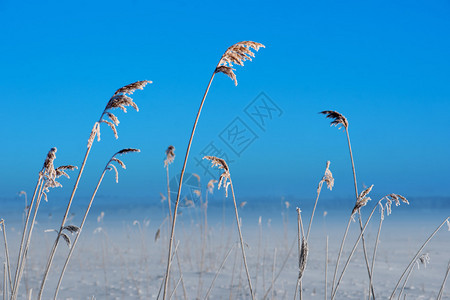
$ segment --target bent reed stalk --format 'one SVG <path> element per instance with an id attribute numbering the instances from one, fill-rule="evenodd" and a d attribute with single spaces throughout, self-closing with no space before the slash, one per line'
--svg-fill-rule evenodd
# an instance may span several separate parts
<path id="1" fill-rule="evenodd" d="M 134 103 L 132 98 L 126 95 L 132 95 L 136 89 L 142 90 L 147 84 L 153 82 L 146 80 L 138 81 L 125 86 L 117 90 L 109 100 L 98 121 L 94 123 L 94 125 L 92 129 L 88 140 L 86 152 L 70 197 L 56 238 L 51 250 L 41 282 L 37 300 L 41 300 L 46 281 L 50 270 L 61 234 L 64 229 L 71 205 L 86 164 L 87 159 L 92 147 L 96 136 L 98 141 L 100 141 L 100 125 L 103 123 L 107 124 L 112 130 L 117 140 L 118 136 L 116 127 L 119 123 L 118 118 L 109 110 L 120 108 L 125 114 L 127 111 L 126 107 L 129 106 L 133 107 L 136 111 L 140 111 L 135 103 Z M 103 119 L 106 115 L 110 120 Z"/>
<path id="2" fill-rule="evenodd" d="M 262 44 L 250 41 L 244 41 L 235 44 L 228 48 L 222 56 L 213 73 L 210 79 L 200 104 L 194 123 L 188 144 L 183 165 L 180 176 L 178 191 L 173 214 L 173 218 L 171 232 L 169 242 L 167 263 L 164 281 L 164 285 L 163 300 L 166 300 L 168 281 L 169 276 L 170 278 L 171 258 L 171 254 L 173 246 L 174 235 L 178 208 L 180 198 L 184 175 L 190 150 L 197 125 L 205 100 L 216 73 L 223 73 L 232 79 L 235 83 L 237 85 L 236 75 L 234 73 L 233 64 L 243 66 L 246 59 L 251 61 L 254 54 L 251 49 L 257 51 L 261 48 L 266 47 Z"/>
<path id="3" fill-rule="evenodd" d="M 66 259 L 59 278 L 55 292 L 54 297 L 55 300 L 57 299 L 58 294 L 63 277 L 71 257 L 78 240 L 83 228 L 94 199 L 99 188 L 107 171 L 115 170 L 115 175 L 116 183 L 118 183 L 118 172 L 117 168 L 113 163 L 115 162 L 120 165 L 124 169 L 126 169 L 126 165 L 119 159 L 116 157 L 119 155 L 124 155 L 128 153 L 137 152 L 141 150 L 132 148 L 127 148 L 119 151 L 115 153 L 107 163 L 101 175 L 94 191 L 92 195 L 89 203 L 84 215 L 80 226 L 76 228 L 77 235 L 74 240 Z"/>
<path id="4" fill-rule="evenodd" d="M 395 295 L 396 290 L 397 290 L 400 283 L 408 271 L 411 266 L 416 260 L 419 255 L 425 247 L 429 242 L 441 228 L 445 223 L 449 221 L 449 217 L 447 217 L 436 229 L 427 239 L 422 245 L 417 252 L 404 271 L 400 277 L 392 293 L 389 298 L 389 300 L 392 300 Z"/>
<path id="5" fill-rule="evenodd" d="M 256 299 L 254 295 L 250 276 L 248 268 L 243 239 L 241 230 L 241 226 L 236 202 L 235 195 L 230 173 L 229 168 L 225 160 L 218 158 L 214 156 L 206 156 L 202 159 L 206 159 L 212 162 L 211 168 L 216 166 L 220 169 L 225 171 L 220 175 L 218 186 L 218 190 L 219 189 L 224 186 L 226 197 L 228 197 L 228 187 L 230 187 L 233 199 L 233 202 L 235 210 L 235 214 L 239 236 L 242 253 L 243 261 L 247 277 L 250 293 L 253 300 Z"/>

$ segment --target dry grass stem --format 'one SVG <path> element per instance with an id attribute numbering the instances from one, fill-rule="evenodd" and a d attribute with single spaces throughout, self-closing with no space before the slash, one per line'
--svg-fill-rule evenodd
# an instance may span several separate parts
<path id="1" fill-rule="evenodd" d="M 169 242 L 167 263 L 164 281 L 164 285 L 163 300 L 166 300 L 167 288 L 170 276 L 170 260 L 173 244 L 175 229 L 177 213 L 180 198 L 184 175 L 193 139 L 200 115 L 207 95 L 213 80 L 216 73 L 222 72 L 229 76 L 237 83 L 235 75 L 232 68 L 233 64 L 243 65 L 243 61 L 250 59 L 254 53 L 249 54 L 251 48 L 257 50 L 264 45 L 255 42 L 245 41 L 236 44 L 228 48 L 222 56 L 215 68 L 213 73 L 210 78 L 199 107 L 194 123 L 189 140 L 181 173 L 178 187 L 177 198 L 175 202 L 171 232 Z"/>
<path id="2" fill-rule="evenodd" d="M 56 300 L 65 272 L 78 240 L 84 226 L 86 220 L 94 199 L 99 188 L 105 175 L 106 171 L 114 170 L 115 172 L 116 182 L 118 182 L 118 172 L 116 168 L 113 163 L 117 163 L 124 169 L 126 168 L 125 164 L 121 160 L 116 157 L 124 154 L 140 152 L 140 149 L 130 148 L 125 148 L 115 153 L 107 163 L 102 173 L 95 189 L 92 195 L 89 203 L 87 207 L 80 226 L 79 227 L 72 225 L 64 226 L 59 233 L 67 243 L 70 249 L 61 272 L 55 291 L 54 298 Z M 62 230 L 66 230 L 71 233 L 77 233 L 74 241 L 72 247 L 71 244 L 70 239 Z"/>

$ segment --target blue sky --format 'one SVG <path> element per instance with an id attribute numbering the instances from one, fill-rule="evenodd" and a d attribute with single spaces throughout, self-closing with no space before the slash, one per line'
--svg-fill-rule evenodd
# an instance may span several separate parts
<path id="1" fill-rule="evenodd" d="M 157 200 L 159 193 L 165 191 L 164 150 L 171 144 L 175 145 L 177 157 L 171 169 L 173 175 L 180 171 L 192 124 L 207 82 L 219 59 L 228 46 L 243 40 L 252 40 L 266 44 L 253 61 L 235 69 L 239 86 L 222 74 L 216 76 L 205 104 L 193 145 L 188 171 L 201 174 L 205 184 L 208 179 L 194 161 L 211 142 L 230 157 L 232 177 L 239 197 L 274 196 L 313 197 L 328 159 L 336 181 L 335 189 L 324 197 L 349 197 L 353 195 L 352 176 L 344 131 L 329 127 L 329 121 L 317 113 L 323 110 L 337 110 L 348 118 L 360 186 L 374 184 L 376 194 L 398 193 L 408 196 L 449 196 L 449 127 L 446 115 L 450 108 L 450 5 L 448 1 L 350 1 L 346 2 L 324 1 L 227 1 L 95 1 L 22 1 L 0 0 L 0 9 L 2 110 L 0 114 L 2 142 L 1 198 L 14 198 L 21 189 L 31 193 L 47 151 L 52 147 L 58 147 L 56 165 L 81 164 L 90 130 L 116 89 L 137 80 L 153 80 L 153 84 L 133 95 L 141 110 L 137 113 L 131 109 L 127 114 L 117 111 L 119 139 L 115 140 L 108 127 L 102 127 L 102 141 L 94 144 L 78 194 L 83 197 L 90 195 L 105 163 L 114 152 L 127 147 L 141 148 L 142 153 L 123 158 L 129 168 L 120 172 L 119 184 L 115 184 L 112 173 L 99 191 L 100 196 Z M 235 122 L 244 122 L 254 133 L 252 142 L 238 155 L 225 144 L 220 135 Z M 244 111 L 263 91 L 279 109 L 261 128 Z M 62 178 L 63 189 L 51 192 L 55 198 L 68 196 L 76 176 L 75 172 L 70 182 Z"/>

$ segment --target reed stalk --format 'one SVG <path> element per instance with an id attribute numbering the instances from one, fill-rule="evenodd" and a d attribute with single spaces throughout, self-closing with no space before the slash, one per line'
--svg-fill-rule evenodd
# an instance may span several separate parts
<path id="1" fill-rule="evenodd" d="M 126 148 L 121 150 L 114 154 L 108 162 L 103 170 L 87 207 L 81 223 L 79 227 L 72 229 L 72 232 L 76 232 L 77 234 L 70 249 L 61 272 L 55 291 L 54 295 L 54 299 L 56 300 L 57 298 L 61 283 L 67 267 L 76 245 L 85 223 L 88 215 L 90 211 L 94 199 L 100 186 L 107 171 L 115 170 L 116 179 L 116 183 L 118 183 L 118 171 L 113 162 L 117 163 L 124 169 L 126 168 L 125 164 L 121 160 L 117 158 L 118 155 L 122 155 L 133 152 L 140 152 L 139 149 L 130 148 Z"/>
<path id="2" fill-rule="evenodd" d="M 10 292 L 12 289 L 11 271 L 10 266 L 10 260 L 8 246 L 7 238 L 6 233 L 6 229 L 5 222 L 2 218 L 0 221 L 2 227 L 1 229 L 3 232 L 3 236 L 5 248 L 6 264 L 5 277 L 7 271 L 7 277 L 9 280 L 9 286 Z"/>
<path id="3" fill-rule="evenodd" d="M 41 173 L 42 172 L 39 172 L 39 176 L 34 190 L 32 199 L 29 208 L 28 207 L 26 218 L 22 235 L 21 242 L 19 249 L 19 251 L 14 278 L 14 283 L 13 287 L 16 285 L 19 267 L 20 262 L 23 254 L 23 248 L 28 227 L 29 220 L 31 215 L 31 211 L 33 208 L 35 202 L 35 198 L 38 190 L 40 189 L 41 183 L 43 181 L 43 177 Z M 11 291 L 12 293 L 12 288 Z"/>
<path id="4" fill-rule="evenodd" d="M 405 276 L 411 266 L 416 260 L 419 255 L 425 247 L 429 242 L 436 234 L 447 221 L 448 223 L 449 217 L 447 217 L 435 230 L 427 239 L 422 245 L 414 256 L 400 277 L 394 288 L 394 289 L 389 298 L 391 300 L 395 295 L 395 293 L 399 286 L 401 281 Z"/>
<path id="5" fill-rule="evenodd" d="M 437 297 L 437 300 L 441 300 L 442 298 L 445 285 L 448 278 L 448 277 L 450 270 L 450 261 L 449 261 L 446 272 Z"/>
<path id="6" fill-rule="evenodd" d="M 327 300 L 327 281 L 328 263 L 328 241 L 329 239 L 327 234 L 326 239 L 325 254 L 325 270 L 324 274 L 325 278 L 324 293 L 324 299 Z"/>
<path id="7" fill-rule="evenodd" d="M 382 224 L 384 220 L 384 209 L 382 205 L 381 207 L 380 220 L 376 238 L 376 240 L 373 253 L 372 262 L 370 272 L 371 273 L 369 286 L 369 292 L 368 299 L 370 300 L 371 296 L 371 292 L 372 290 L 370 288 L 372 285 L 373 275 L 375 263 L 376 254 L 379 242 L 379 238 L 382 226 Z M 373 299 L 375 299 L 375 295 L 373 294 L 372 293 Z"/>
<path id="8" fill-rule="evenodd" d="M 237 85 L 236 77 L 234 73 L 233 64 L 243 65 L 246 60 L 250 60 L 255 55 L 250 49 L 258 51 L 260 47 L 264 47 L 264 45 L 249 41 L 243 41 L 235 44 L 228 48 L 222 56 L 213 73 L 210 78 L 199 107 L 193 126 L 188 144 L 182 169 L 181 171 L 179 185 L 174 209 L 172 225 L 169 243 L 167 263 L 164 281 L 164 285 L 163 300 L 166 300 L 167 287 L 170 275 L 170 260 L 173 244 L 176 222 L 178 207 L 180 198 L 184 175 L 193 139 L 200 115 L 207 95 L 216 73 L 223 73 L 231 78 L 235 83 Z"/>
<path id="9" fill-rule="evenodd" d="M 223 268 L 229 256 L 235 247 L 235 244 L 233 244 L 233 245 L 227 252 L 219 268 L 215 274 L 215 275 L 207 292 L 204 298 L 206 300 L 207 300 L 210 294 L 216 280 L 219 274 Z"/>
<path id="10" fill-rule="evenodd" d="M 330 164 L 330 161 L 327 161 L 326 165 L 326 169 L 324 175 L 318 185 L 317 192 L 316 191 L 317 194 L 314 206 L 312 212 L 306 236 L 306 240 L 308 241 L 313 219 L 314 217 L 315 212 L 320 195 L 323 184 L 323 183 L 327 183 L 327 188 L 331 191 L 334 185 L 334 179 L 332 174 L 329 168 Z"/>

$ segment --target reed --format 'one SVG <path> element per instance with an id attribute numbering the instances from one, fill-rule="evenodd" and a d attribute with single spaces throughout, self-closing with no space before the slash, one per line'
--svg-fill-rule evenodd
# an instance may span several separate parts
<path id="1" fill-rule="evenodd" d="M 170 276 L 170 260 L 173 244 L 176 221 L 177 214 L 183 180 L 189 154 L 195 132 L 202 109 L 210 87 L 214 78 L 216 73 L 223 73 L 232 79 L 235 83 L 237 85 L 236 75 L 234 73 L 233 65 L 238 65 L 243 66 L 245 61 L 249 60 L 251 61 L 254 54 L 251 49 L 257 51 L 262 47 L 266 47 L 259 43 L 248 41 L 244 41 L 235 44 L 229 47 L 222 56 L 212 74 L 199 107 L 188 144 L 182 169 L 181 171 L 180 178 L 173 216 L 171 233 L 169 242 L 167 264 L 164 282 L 164 288 L 163 299 L 165 300 L 166 298 L 168 279 Z"/>
<path id="2" fill-rule="evenodd" d="M 331 191 L 334 185 L 334 179 L 329 167 L 330 167 L 330 161 L 327 161 L 324 175 L 320 181 L 317 188 L 317 194 L 314 206 L 312 212 L 306 236 L 306 241 L 307 239 L 308 241 L 312 223 L 317 205 L 320 195 L 322 189 L 323 183 L 326 183 L 328 189 Z"/>
<path id="3" fill-rule="evenodd" d="M 298 267 L 299 271 L 294 296 L 294 300 L 296 299 L 297 290 L 299 293 L 299 299 L 302 300 L 302 288 L 301 281 L 306 265 L 307 261 L 308 249 L 307 241 L 305 237 L 301 215 L 301 210 L 297 207 L 298 225 Z"/>
<path id="4" fill-rule="evenodd" d="M 42 278 L 38 295 L 38 300 L 42 299 L 42 295 L 45 285 L 56 251 L 61 234 L 66 225 L 65 225 L 74 196 L 78 187 L 79 182 L 82 175 L 90 152 L 96 137 L 99 142 L 100 140 L 100 125 L 103 123 L 107 124 L 112 130 L 117 140 L 118 136 L 116 126 L 119 126 L 119 119 L 110 111 L 114 109 L 121 109 L 125 114 L 127 110 L 128 105 L 132 107 L 137 111 L 139 111 L 138 107 L 130 96 L 137 90 L 142 90 L 150 81 L 145 80 L 143 81 L 138 81 L 125 86 L 117 90 L 109 100 L 98 121 L 94 123 L 94 125 L 92 129 L 88 140 L 86 152 L 70 197 L 57 235 L 48 258 L 45 270 Z"/>
<path id="5" fill-rule="evenodd" d="M 356 171 L 353 156 L 348 127 L 349 127 L 349 123 L 345 116 L 336 111 L 323 111 L 319 113 L 326 115 L 326 117 L 332 119 L 331 126 L 336 126 L 340 130 L 343 126 L 346 133 L 347 141 L 351 163 L 353 175 L 354 183 L 355 197 L 357 200 L 359 195 L 357 186 L 357 182 Z M 369 281 L 371 281 L 370 276 L 371 276 L 370 271 L 368 258 L 366 248 L 364 234 L 362 237 L 362 241 L 364 257 L 366 265 L 367 272 L 369 277 Z M 360 229 L 362 232 L 362 216 L 360 211 L 358 209 L 359 223 Z M 374 294 L 373 287 L 374 286 L 370 286 L 371 291 L 372 289 L 372 294 Z M 335 278 L 333 278 L 333 287 L 334 285 Z M 347 231 L 349 227 L 349 223 L 347 229 Z"/>
<path id="6" fill-rule="evenodd" d="M 206 159 L 212 162 L 212 167 L 216 166 L 224 172 L 220 176 L 218 186 L 218 188 L 223 187 L 225 190 L 225 194 L 228 198 L 228 187 L 230 187 L 233 199 L 234 206 L 235 210 L 236 221 L 237 225 L 242 253 L 243 261 L 246 273 L 251 297 L 254 299 L 254 295 L 249 272 L 247 262 L 245 251 L 245 247 L 242 235 L 241 229 L 240 218 L 239 220 L 238 210 L 236 202 L 234 190 L 228 165 L 223 159 L 212 156 L 206 156 L 202 159 Z"/>
<path id="7" fill-rule="evenodd" d="M 86 210 L 81 223 L 79 227 L 73 226 L 66 226 L 66 228 L 73 233 L 77 233 L 77 234 L 67 256 L 64 264 L 55 290 L 54 297 L 55 300 L 57 299 L 58 293 L 67 267 L 74 250 L 87 218 L 93 203 L 95 197 L 107 171 L 115 171 L 115 180 L 118 184 L 118 170 L 114 163 L 116 163 L 125 170 L 127 166 L 116 156 L 124 155 L 129 153 L 138 152 L 141 150 L 132 148 L 127 148 L 119 151 L 114 154 L 107 163 L 101 174 Z"/>

